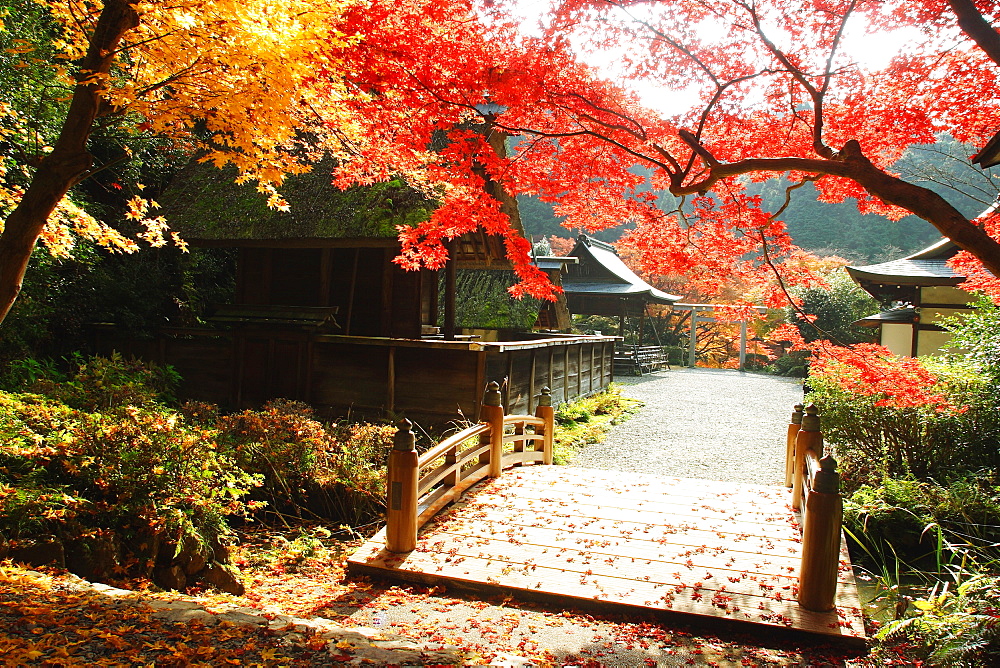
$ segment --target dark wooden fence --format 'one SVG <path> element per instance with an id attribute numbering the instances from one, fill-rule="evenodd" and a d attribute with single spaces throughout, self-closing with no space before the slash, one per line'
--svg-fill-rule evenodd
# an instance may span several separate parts
<path id="1" fill-rule="evenodd" d="M 491 342 L 406 339 L 328 335 L 290 329 L 170 329 L 154 339 L 143 340 L 122 336 L 109 327 L 99 331 L 98 351 L 106 354 L 114 350 L 152 361 L 173 365 L 184 378 L 181 394 L 184 398 L 208 401 L 230 408 L 256 407 L 273 398 L 297 399 L 311 404 L 323 415 L 372 417 L 405 416 L 422 424 L 440 425 L 459 418 L 478 420 L 482 390 L 488 378 L 506 379 L 500 384 L 502 406 L 510 413 L 533 414 L 542 386 L 548 386 L 555 405 L 605 389 L 613 378 L 615 337 L 583 336 L 540 336 L 528 340 Z"/>

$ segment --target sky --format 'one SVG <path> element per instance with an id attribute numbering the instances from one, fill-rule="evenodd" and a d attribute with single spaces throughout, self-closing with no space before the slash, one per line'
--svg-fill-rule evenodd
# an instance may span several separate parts
<path id="1" fill-rule="evenodd" d="M 666 115 L 671 115 L 687 111 L 698 102 L 694 90 L 678 90 L 668 89 L 654 82 L 644 85 L 623 78 L 621 68 L 623 50 L 604 50 L 586 55 L 583 60 L 593 66 L 605 77 L 621 83 L 636 94 L 643 104 Z M 866 34 L 862 26 L 855 23 L 855 28 L 845 35 L 843 47 L 861 66 L 871 70 L 882 69 L 890 59 L 908 44 L 916 42 L 921 36 L 918 28 L 908 27 L 888 33 L 881 33 L 876 36 Z M 549 2 L 536 0 L 512 0 L 507 3 L 521 19 L 521 31 L 527 35 L 541 35 L 537 25 L 549 8 Z"/>

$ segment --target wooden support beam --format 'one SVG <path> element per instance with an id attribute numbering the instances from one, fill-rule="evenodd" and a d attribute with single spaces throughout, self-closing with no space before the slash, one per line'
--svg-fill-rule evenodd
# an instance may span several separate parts
<path id="1" fill-rule="evenodd" d="M 570 346 L 564 346 L 564 356 L 563 393 L 563 402 L 568 403 L 570 400 Z"/>
<path id="2" fill-rule="evenodd" d="M 445 267 L 445 308 L 443 334 L 445 340 L 455 340 L 456 330 L 456 285 L 457 265 L 456 256 L 457 242 L 453 238 L 446 243 L 449 258 Z"/>
<path id="3" fill-rule="evenodd" d="M 348 301 L 346 307 L 344 334 L 351 335 L 353 308 L 356 289 L 360 249 L 355 248 L 353 254 L 352 268 L 348 293 Z"/>
<path id="4" fill-rule="evenodd" d="M 383 253 L 383 261 L 380 321 L 380 336 L 392 336 L 393 322 L 393 310 L 392 306 L 394 265 L 391 261 L 394 256 L 395 251 L 390 249 L 385 249 Z"/>
<path id="5" fill-rule="evenodd" d="M 551 389 L 553 386 L 554 371 L 554 367 L 555 359 L 554 361 L 555 348 L 551 346 L 548 350 L 548 366 L 547 381 L 546 386 Z"/>
<path id="6" fill-rule="evenodd" d="M 395 412 L 395 396 L 396 374 L 396 369 L 395 358 L 396 348 L 393 346 L 388 348 L 387 388 L 387 409 L 391 412 Z"/>
<path id="7" fill-rule="evenodd" d="M 503 407 L 507 413 L 513 413 L 512 400 L 512 387 L 514 384 L 513 374 L 514 370 L 514 354 L 509 351 L 506 354 L 507 361 L 506 370 L 506 381 L 504 389 L 504 396 Z"/>
<path id="8" fill-rule="evenodd" d="M 688 366 L 692 368 L 696 367 L 696 354 L 697 332 L 698 310 L 691 310 L 690 327 L 690 333 Z"/>
<path id="9" fill-rule="evenodd" d="M 527 403 L 527 408 L 525 413 L 530 414 L 532 413 L 535 407 L 536 381 L 536 350 L 531 350 L 530 365 L 529 390 L 529 395 Z"/>
<path id="10" fill-rule="evenodd" d="M 596 372 L 595 356 L 598 344 L 590 344 L 588 346 L 590 353 L 589 389 L 591 393 L 595 391 L 595 370 Z M 601 383 L 597 383 L 599 388 Z"/>
<path id="11" fill-rule="evenodd" d="M 328 248 L 324 248 L 320 250 L 321 256 L 320 265 L 319 306 L 331 306 L 331 291 L 332 259 L 332 249 Z"/>

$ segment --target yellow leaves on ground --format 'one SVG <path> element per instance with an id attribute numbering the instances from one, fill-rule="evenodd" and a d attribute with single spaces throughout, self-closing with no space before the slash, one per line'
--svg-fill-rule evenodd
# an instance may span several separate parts
<path id="1" fill-rule="evenodd" d="M 190 665 L 205 661 L 215 665 L 287 665 L 295 659 L 295 650 L 275 647 L 277 640 L 256 627 L 235 626 L 225 629 L 195 623 L 176 624 L 154 618 L 151 610 L 132 598 L 114 599 L 86 589 L 74 591 L 71 582 L 61 576 L 29 571 L 0 562 L 0 665 Z"/>

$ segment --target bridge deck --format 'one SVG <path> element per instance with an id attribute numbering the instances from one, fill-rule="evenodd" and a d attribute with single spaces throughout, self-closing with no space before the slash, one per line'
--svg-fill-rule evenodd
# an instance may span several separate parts
<path id="1" fill-rule="evenodd" d="M 836 609 L 826 614 L 804 610 L 795 603 L 800 542 L 797 521 L 788 504 L 790 492 L 784 488 L 654 476 L 558 466 L 529 466 L 506 471 L 499 479 L 485 481 L 421 529 L 417 548 L 409 554 L 392 554 L 384 549 L 384 531 L 365 543 L 348 561 L 351 572 L 431 584 L 454 584 L 484 589 L 530 592 L 533 598 L 573 599 L 756 624 L 782 627 L 864 643 L 861 607 L 847 551 L 843 547 Z"/>

